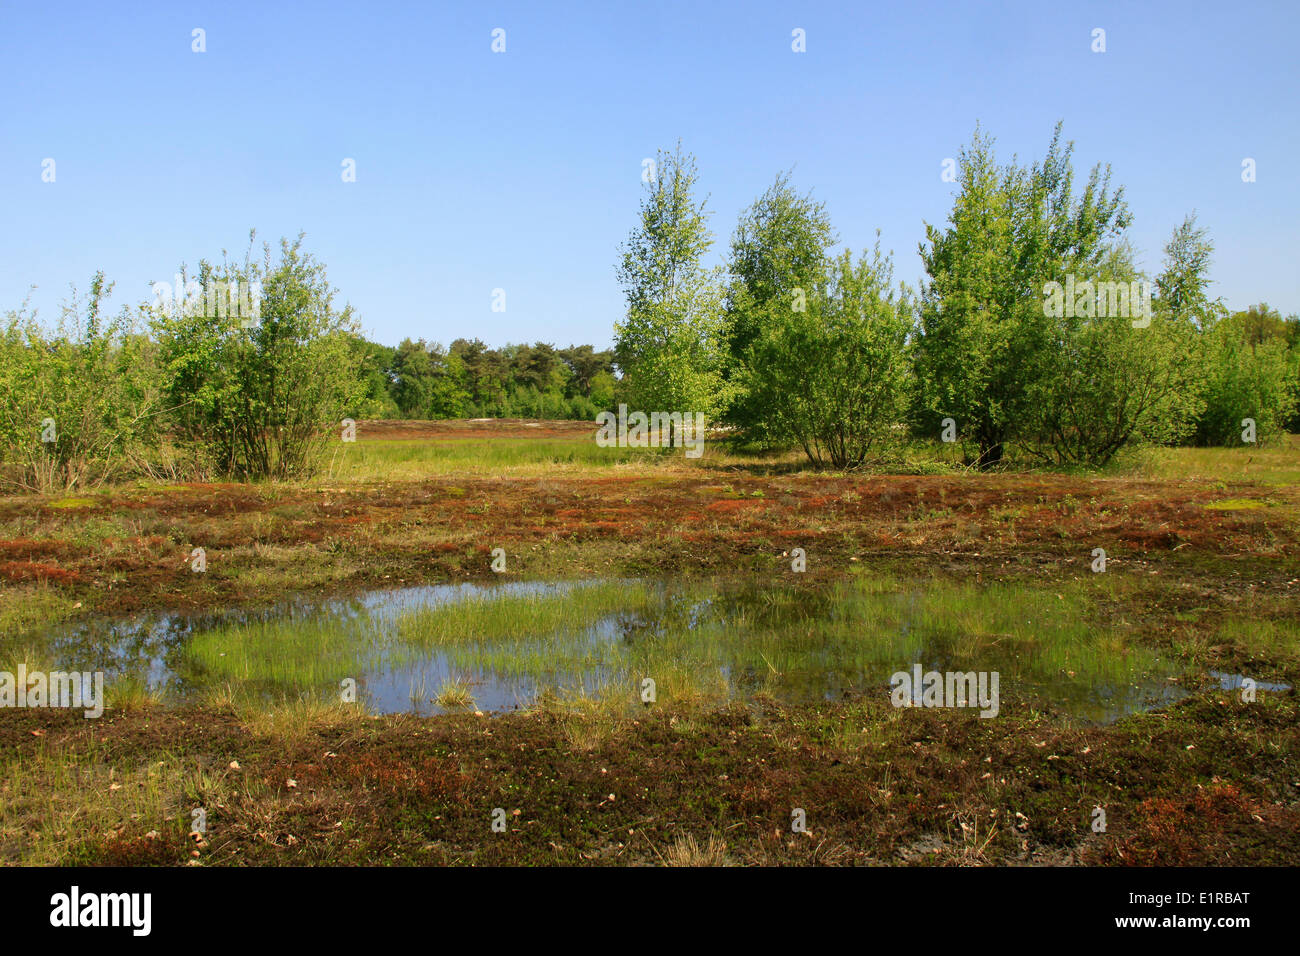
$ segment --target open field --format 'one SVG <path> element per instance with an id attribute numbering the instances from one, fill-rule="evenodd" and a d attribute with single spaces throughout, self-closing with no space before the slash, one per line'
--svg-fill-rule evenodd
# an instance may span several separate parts
<path id="1" fill-rule="evenodd" d="M 1300 861 L 1300 725 L 1294 688 L 1300 666 L 1300 438 L 1259 450 L 1164 449 L 1131 456 L 1102 473 L 968 472 L 930 447 L 855 473 L 808 472 L 794 457 L 742 457 L 712 444 L 701 459 L 597 447 L 585 422 L 360 423 L 357 444 L 340 445 L 324 478 L 292 484 L 125 484 L 68 495 L 0 498 L 0 669 L 71 666 L 71 634 L 93 644 L 130 620 L 185 623 L 151 671 L 110 673 L 109 710 L 99 721 L 55 710 L 0 709 L 0 861 L 116 863 L 1291 863 Z M 1001 669 L 1002 707 L 994 720 L 970 710 L 891 707 L 887 675 L 930 658 Z M 413 667 L 435 654 L 439 665 L 410 679 L 411 708 L 376 693 L 379 671 Z M 370 702 L 337 703 L 339 679 L 369 673 Z M 643 674 L 657 677 L 658 700 L 646 706 L 635 691 Z M 187 836 L 193 807 L 208 814 L 202 839 Z M 486 695 L 519 687 L 522 698 L 508 708 Z M 1263 682 L 1254 701 L 1239 691 L 1240 676 Z M 808 834 L 790 832 L 792 810 L 805 810 Z M 493 809 L 506 810 L 506 833 L 491 830 Z M 191 571 L 192 549 L 205 549 L 206 571 Z M 1094 548 L 1106 549 L 1105 573 L 1093 573 Z M 792 570 L 794 548 L 806 551 L 806 573 Z M 1094 808 L 1105 808 L 1105 832 L 1092 830 Z"/>

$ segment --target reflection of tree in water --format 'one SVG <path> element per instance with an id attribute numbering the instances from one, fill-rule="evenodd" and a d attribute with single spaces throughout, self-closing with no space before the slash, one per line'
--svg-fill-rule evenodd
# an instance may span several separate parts
<path id="1" fill-rule="evenodd" d="M 103 671 L 109 679 L 127 677 L 158 683 L 165 680 L 196 625 L 203 626 L 195 619 L 177 615 L 147 614 L 124 620 L 87 621 L 51 634 L 46 644 L 51 656 L 53 668 L 66 670 Z"/>

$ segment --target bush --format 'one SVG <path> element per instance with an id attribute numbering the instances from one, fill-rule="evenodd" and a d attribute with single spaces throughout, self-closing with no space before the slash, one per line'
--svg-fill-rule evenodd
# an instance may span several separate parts
<path id="1" fill-rule="evenodd" d="M 261 283 L 260 309 L 252 325 L 246 315 L 195 308 L 188 300 L 160 310 L 154 323 L 162 358 L 164 388 L 173 406 L 180 439 L 200 461 L 227 475 L 242 478 L 284 478 L 309 476 L 319 467 L 327 442 L 337 439 L 340 420 L 358 414 L 366 389 L 360 372 L 361 356 L 349 343 L 356 332 L 350 307 L 336 312 L 323 266 L 301 250 L 302 236 L 292 243 L 281 240 L 279 261 L 272 263 L 269 245 L 264 247 L 263 264 L 246 262 L 238 269 L 227 264 L 219 271 L 201 262 L 198 283 L 203 289 L 220 288 L 220 283 Z"/>
<path id="2" fill-rule="evenodd" d="M 1292 364 L 1294 360 L 1283 339 L 1270 339 L 1259 342 L 1248 341 L 1239 314 L 1216 324 L 1205 336 L 1203 343 L 1204 394 L 1205 406 L 1197 421 L 1194 438 L 1196 445 L 1241 445 L 1244 418 L 1255 420 L 1257 441 L 1262 443 L 1280 434 L 1296 406 Z"/>
<path id="3" fill-rule="evenodd" d="M 772 442 L 799 445 L 813 464 L 841 468 L 859 465 L 890 433 L 903 414 L 910 372 L 905 342 L 912 323 L 910 301 L 891 292 L 892 264 L 876 247 L 872 259 L 862 258 L 855 264 L 848 252 L 825 264 L 824 282 L 807 297 L 806 310 L 797 311 L 776 305 L 759 328 L 746 354 L 741 386 L 748 391 L 761 433 Z"/>
<path id="4" fill-rule="evenodd" d="M 85 303 L 73 296 L 54 331 L 46 332 L 24 308 L 7 313 L 0 339 L 0 457 L 6 482 L 28 490 L 47 492 L 101 483 L 132 467 L 146 469 L 149 452 L 156 447 L 159 400 L 153 344 L 136 331 L 126 309 L 105 322 L 100 311 L 112 288 L 100 272 L 93 277 Z"/>
<path id="5" fill-rule="evenodd" d="M 1098 314 L 1086 317 L 1056 317 L 1042 356 L 1042 375 L 1030 386 L 1030 420 L 1019 445 L 1032 459 L 1055 465 L 1105 466 L 1125 444 L 1171 444 L 1188 436 L 1201 406 L 1197 395 L 1197 327 L 1158 308 L 1145 327 L 1133 327 L 1142 317 Z M 1103 279 L 1129 281 L 1134 274 L 1123 264 Z"/>

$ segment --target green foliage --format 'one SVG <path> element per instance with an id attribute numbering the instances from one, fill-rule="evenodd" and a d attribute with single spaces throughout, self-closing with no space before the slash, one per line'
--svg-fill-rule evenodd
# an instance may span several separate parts
<path id="1" fill-rule="evenodd" d="M 1205 336 L 1203 369 L 1205 407 L 1196 424 L 1194 440 L 1197 445 L 1241 445 L 1244 418 L 1252 418 L 1256 424 L 1256 441 L 1264 443 L 1277 436 L 1290 421 L 1297 407 L 1296 351 L 1289 348 L 1284 334 L 1269 334 L 1267 319 L 1276 318 L 1280 324 L 1280 316 L 1269 315 L 1265 306 L 1263 315 L 1256 311 L 1239 312 L 1216 323 Z"/>
<path id="2" fill-rule="evenodd" d="M 1156 281 L 1156 293 L 1168 315 L 1178 320 L 1191 323 L 1202 329 L 1208 328 L 1221 312 L 1221 305 L 1208 297 L 1209 271 L 1213 248 L 1205 229 L 1196 225 L 1196 216 L 1192 214 L 1177 228 L 1165 248 L 1165 269 Z"/>
<path id="3" fill-rule="evenodd" d="M 388 371 L 389 389 L 401 417 L 421 419 L 444 419 L 470 417 L 516 417 L 593 420 L 598 412 L 610 406 L 613 399 L 612 352 L 597 352 L 589 345 L 557 349 L 548 343 L 508 344 L 499 349 L 490 349 L 480 340 L 457 339 L 445 350 L 440 344 L 406 339 L 396 348 Z"/>
<path id="4" fill-rule="evenodd" d="M 748 407 L 763 412 L 758 424 L 778 443 L 798 445 L 815 465 L 842 468 L 858 465 L 889 435 L 904 413 L 910 368 L 905 342 L 912 324 L 911 303 L 905 294 L 892 292 L 892 264 L 877 245 L 870 259 L 862 255 L 855 264 L 849 252 L 821 264 L 821 277 L 804 274 L 810 282 L 806 309 L 769 308 L 746 351 L 741 382 L 752 399 Z"/>
<path id="5" fill-rule="evenodd" d="M 47 492 L 98 483 L 119 474 L 123 468 L 143 462 L 157 443 L 157 413 L 161 402 L 154 372 L 153 343 L 137 332 L 125 307 L 116 317 L 105 318 L 101 310 L 113 287 L 97 272 L 84 301 L 75 295 L 63 308 L 61 319 L 53 331 L 44 330 L 25 307 L 7 313 L 0 334 L 0 465 L 6 482 L 22 488 Z"/>
<path id="6" fill-rule="evenodd" d="M 847 468 L 862 464 L 903 430 L 936 437 L 943 417 L 955 418 L 966 462 L 990 468 L 1009 454 L 1052 466 L 1105 466 L 1126 445 L 1180 443 L 1238 446 L 1245 418 L 1253 419 L 1260 443 L 1300 427 L 1300 321 L 1261 304 L 1231 315 L 1209 292 L 1213 244 L 1191 214 L 1168 241 L 1149 316 L 1103 310 L 1100 284 L 1142 282 L 1125 235 L 1130 219 L 1122 188 L 1111 189 L 1109 170 L 1097 165 L 1076 194 L 1071 155 L 1058 126 L 1043 160 L 1030 166 L 997 162 L 991 139 L 978 128 L 961 155 L 958 189 L 946 225 L 928 225 L 920 251 L 926 276 L 918 297 L 892 287 L 892 262 L 878 248 L 859 258 L 830 251 L 838 240 L 824 204 L 795 190 L 785 172 L 742 213 L 730 243 L 727 273 L 702 265 L 713 242 L 694 158 L 680 146 L 660 154 L 616 270 L 628 303 L 612 350 L 534 342 L 491 348 L 479 339 L 455 338 L 448 346 L 409 338 L 391 348 L 358 335 L 349 306 L 338 311 L 322 265 L 302 249 L 302 237 L 239 263 L 202 261 L 190 282 L 206 301 L 140 306 L 138 329 L 129 310 L 103 315 L 111 286 L 97 273 L 85 301 L 73 297 L 53 330 L 43 328 L 23 305 L 0 323 L 0 481 L 30 490 L 72 489 L 134 471 L 285 478 L 312 475 L 344 418 L 514 417 L 587 420 L 623 401 L 642 411 L 695 411 L 726 420 L 739 444 L 800 449 L 819 467 Z M 261 288 L 258 320 L 209 292 Z M 1053 282 L 1074 290 L 1068 309 L 1053 308 Z"/>
<path id="7" fill-rule="evenodd" d="M 429 412 L 432 404 L 431 397 L 434 368 L 428 345 L 421 339 L 418 343 L 408 338 L 402 341 L 395 350 L 391 366 L 393 379 L 391 392 L 402 416 L 407 418 L 418 417 Z"/>
<path id="8" fill-rule="evenodd" d="M 348 335 L 349 344 L 361 378 L 362 394 L 358 401 L 355 417 L 371 419 L 394 419 L 400 417 L 400 410 L 391 393 L 389 370 L 393 367 L 397 349 L 370 341 L 359 335 Z"/>
<path id="9" fill-rule="evenodd" d="M 1021 446 L 1031 458 L 1055 465 L 1105 466 L 1121 448 L 1132 443 L 1169 444 L 1188 436 L 1199 408 L 1198 389 L 1199 376 L 1197 328 L 1169 313 L 1165 300 L 1157 300 L 1151 316 L 1141 316 L 1142 306 L 1132 301 L 1128 315 L 1099 306 L 1099 294 L 1095 302 L 1085 302 L 1087 314 L 1050 316 L 1049 346 L 1044 353 L 1041 374 L 1027 390 L 1032 416 L 1020 436 Z M 1137 274 L 1126 246 L 1113 248 L 1110 259 L 1095 273 L 1097 282 L 1130 283 Z"/>
<path id="10" fill-rule="evenodd" d="M 1236 439 L 1242 418 L 1253 416 L 1262 435 L 1300 419 L 1300 325 L 1258 309 L 1221 328 L 1222 305 L 1208 295 L 1212 243 L 1189 215 L 1166 244 L 1164 269 L 1151 284 L 1137 270 L 1125 235 L 1131 220 L 1122 187 L 1112 189 L 1109 169 L 1098 164 L 1076 192 L 1069 144 L 1063 144 L 1059 124 L 1043 160 L 1030 166 L 996 161 L 992 140 L 979 130 L 961 156 L 959 189 L 946 227 L 929 226 L 920 251 L 927 275 L 918 305 L 888 291 L 889 266 L 877 250 L 870 263 L 829 256 L 835 236 L 824 205 L 793 190 L 785 173 L 743 213 L 733 238 L 723 316 L 717 317 L 716 277 L 698 264 L 711 242 L 704 205 L 695 201 L 696 168 L 690 154 L 659 155 L 660 179 L 650 187 L 618 272 L 628 298 L 628 317 L 616 326 L 620 398 L 644 409 L 712 405 L 723 410 L 739 444 L 763 447 L 799 445 L 816 464 L 857 465 L 904 419 L 922 434 L 936 435 L 942 418 L 955 418 L 968 464 L 993 467 L 1010 451 L 1047 465 L 1105 466 L 1126 445 Z"/>
<path id="11" fill-rule="evenodd" d="M 1032 427 L 1039 383 L 1052 371 L 1047 360 L 1056 336 L 1043 307 L 1044 285 L 1073 274 L 1088 278 L 1098 274 L 1130 219 L 1121 189 L 1110 192 L 1109 171 L 1095 166 L 1080 197 L 1073 196 L 1072 144 L 1061 148 L 1059 124 L 1044 161 L 1029 168 L 995 162 L 992 140 L 977 129 L 971 144 L 960 153 L 959 190 L 945 230 L 929 225 L 920 251 L 928 280 L 923 284 L 916 356 L 922 403 L 932 428 L 939 417 L 953 417 L 964 440 L 974 441 L 976 452 L 970 459 L 985 468 L 1002 460 L 1008 444 Z"/>
<path id="12" fill-rule="evenodd" d="M 629 311 L 625 320 L 615 325 L 619 366 L 623 368 L 622 395 L 632 407 L 643 410 L 702 412 L 711 419 L 724 409 L 732 387 L 722 377 L 726 353 L 724 316 L 722 311 L 723 291 L 720 272 L 699 272 L 680 280 L 665 300 L 649 302 Z"/>
<path id="13" fill-rule="evenodd" d="M 626 319 L 615 325 L 615 357 L 624 377 L 621 387 L 628 403 L 642 410 L 702 412 L 711 418 L 726 407 L 731 390 L 724 378 L 727 344 L 720 271 L 705 271 L 699 260 L 712 244 L 704 201 L 696 202 L 693 192 L 697 176 L 694 158 L 682 152 L 680 143 L 675 154 L 658 153 L 656 180 L 649 184 L 641 205 L 639 223 L 625 243 L 619 273 L 628 304 Z"/>
<path id="14" fill-rule="evenodd" d="M 823 277 L 828 250 L 838 241 L 824 204 L 808 195 L 799 196 L 790 185 L 788 173 L 781 173 L 768 189 L 742 214 L 731 243 L 730 270 L 754 307 L 762 307 L 775 300 L 789 302 L 796 288 L 809 288 Z M 741 317 L 733 323 L 732 338 L 737 353 L 741 354 L 757 329 Z"/>
<path id="15" fill-rule="evenodd" d="M 698 274 L 702 257 L 714 241 L 708 226 L 707 200 L 695 201 L 694 190 L 698 175 L 694 156 L 682 151 L 680 140 L 673 154 L 658 150 L 653 181 L 649 183 L 641 205 L 638 228 L 632 231 L 623 247 L 617 275 L 627 298 L 630 313 L 672 300 L 682 284 Z"/>
<path id="16" fill-rule="evenodd" d="M 225 263 L 219 270 L 202 261 L 197 280 L 205 292 L 221 283 L 261 283 L 260 316 L 250 325 L 250 318 L 230 312 L 215 315 L 189 301 L 157 309 L 154 326 L 162 357 L 164 390 L 175 411 L 179 439 L 194 453 L 199 464 L 239 478 L 284 478 L 311 475 L 319 465 L 328 440 L 337 439 L 340 420 L 357 412 L 365 394 L 361 373 L 362 362 L 352 345 L 356 333 L 350 307 L 337 312 L 323 266 L 301 248 L 302 236 L 293 242 L 282 239 L 277 262 L 266 244 L 261 264 L 246 259 L 240 267 Z"/>
<path id="17" fill-rule="evenodd" d="M 732 239 L 729 269 L 732 277 L 727 299 L 728 376 L 746 379 L 746 356 L 751 344 L 793 310 L 803 308 L 814 288 L 825 281 L 829 251 L 837 239 L 824 204 L 796 193 L 790 185 L 788 173 L 783 173 L 742 215 Z M 766 446 L 784 441 L 769 427 L 782 410 L 765 403 L 765 398 L 780 401 L 780 395 L 767 389 L 738 389 L 724 418 L 744 441 Z"/>

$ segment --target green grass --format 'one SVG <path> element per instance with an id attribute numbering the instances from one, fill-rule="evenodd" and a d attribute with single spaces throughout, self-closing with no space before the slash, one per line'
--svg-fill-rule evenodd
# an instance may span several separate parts
<path id="1" fill-rule="evenodd" d="M 466 708 L 475 705 L 470 683 L 463 679 L 453 679 L 446 682 L 434 696 L 433 700 L 440 707 L 445 709 Z"/>
<path id="2" fill-rule="evenodd" d="M 411 647 L 445 648 L 496 642 L 538 640 L 559 632 L 571 633 L 587 628 L 610 614 L 644 612 L 652 602 L 651 587 L 639 582 L 604 581 L 579 584 L 571 590 L 559 594 L 540 592 L 521 594 L 477 593 L 465 600 L 402 614 L 395 623 L 393 630 L 397 640 Z"/>
<path id="3" fill-rule="evenodd" d="M 345 678 L 359 679 L 363 670 L 378 666 L 383 658 L 379 632 L 367 616 L 350 619 L 319 614 L 303 619 L 285 619 L 223 626 L 197 634 L 187 646 L 187 678 L 202 684 L 232 683 L 256 689 L 337 689 Z"/>
<path id="4" fill-rule="evenodd" d="M 1289 616 L 1263 616 L 1268 612 L 1261 608 L 1261 615 L 1247 614 L 1219 626 L 1211 643 L 1230 647 L 1244 660 L 1267 661 L 1271 668 L 1293 668 L 1300 664 L 1300 618 L 1296 617 L 1293 608 Z"/>
<path id="5" fill-rule="evenodd" d="M 333 480 L 370 480 L 449 475 L 543 474 L 548 470 L 597 471 L 628 464 L 649 468 L 676 465 L 710 468 L 749 467 L 812 468 L 797 450 L 758 453 L 733 450 L 718 441 L 709 443 L 702 458 L 686 460 L 677 449 L 667 455 L 656 449 L 600 448 L 592 438 L 504 437 L 485 439 L 366 439 L 362 436 L 356 443 L 340 446 L 329 459 L 326 475 Z M 1283 435 L 1266 445 L 1225 448 L 1135 448 L 1126 450 L 1101 473 L 1129 477 L 1250 481 L 1271 486 L 1300 484 L 1300 436 Z M 962 471 L 960 445 L 917 440 L 900 445 L 867 471 L 910 474 L 945 474 Z M 1030 462 L 1010 461 L 1011 470 L 1034 470 Z M 1065 473 L 1096 474 L 1095 468 L 1064 468 Z"/>
<path id="6" fill-rule="evenodd" d="M 1221 483 L 1225 481 L 1249 481 L 1268 486 L 1300 485 L 1300 435 L 1284 435 L 1264 446 L 1247 445 L 1225 448 L 1152 448 L 1136 449 L 1126 452 L 1112 470 L 1118 473 L 1157 479 L 1195 479 Z"/>
<path id="7" fill-rule="evenodd" d="M 546 651 L 541 643 L 557 634 L 580 634 L 601 619 L 621 611 L 635 612 L 648 606 L 649 590 L 644 586 L 607 582 L 579 585 L 568 595 L 489 593 L 442 605 L 405 612 L 392 619 L 360 610 L 345 616 L 319 612 L 297 617 L 225 625 L 199 633 L 188 643 L 183 674 L 189 682 L 205 686 L 221 684 L 242 688 L 244 692 L 259 695 L 310 692 L 336 697 L 342 681 L 384 667 L 398 667 L 440 651 L 455 664 L 520 673 L 543 670 Z"/>
<path id="8" fill-rule="evenodd" d="M 1055 695 L 1074 695 L 1081 707 L 1092 689 L 1105 685 L 1118 688 L 1171 673 L 1153 651 L 1141 648 L 1130 628 L 1098 628 L 1092 609 L 1098 598 L 1106 599 L 1106 586 L 1089 581 L 1052 590 L 1016 585 L 979 586 L 942 580 L 900 580 L 880 577 L 842 583 L 811 599 L 797 589 L 766 589 L 732 602 L 723 601 L 689 627 L 686 621 L 697 609 L 667 615 L 662 628 L 634 646 L 624 673 L 657 677 L 660 693 L 687 696 L 716 692 L 717 674 L 728 673 L 731 685 L 790 699 L 814 699 L 829 692 L 864 693 L 887 683 L 894 671 L 909 671 L 914 663 L 939 669 L 999 671 L 1003 689 L 1027 683 Z"/>
<path id="9" fill-rule="evenodd" d="M 475 475 L 538 471 L 560 467 L 583 470 L 602 469 L 632 461 L 650 464 L 664 456 L 643 449 L 601 448 L 594 439 L 542 438 L 494 438 L 490 439 L 389 440 L 360 441 L 346 446 L 331 460 L 329 477 L 342 480 L 390 479 L 454 474 Z"/>

